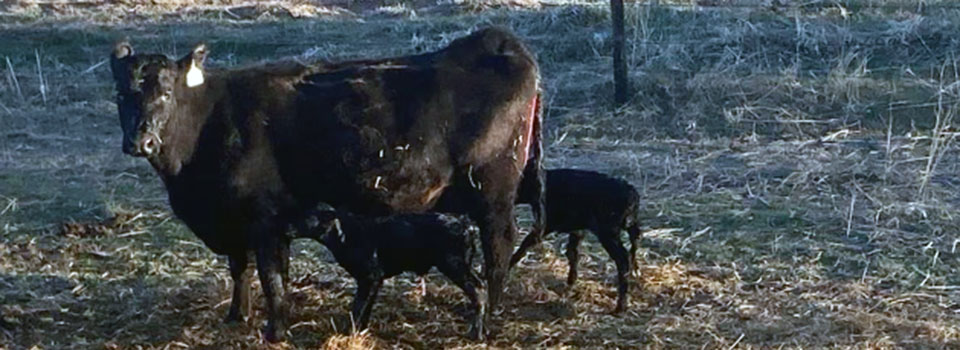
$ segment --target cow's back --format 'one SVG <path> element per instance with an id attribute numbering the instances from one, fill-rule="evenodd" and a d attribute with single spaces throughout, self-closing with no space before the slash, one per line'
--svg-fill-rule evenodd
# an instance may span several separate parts
<path id="1" fill-rule="evenodd" d="M 537 92 L 537 69 L 534 59 L 516 38 L 501 30 L 485 30 L 454 42 L 443 50 L 426 54 L 381 60 L 339 64 L 337 69 L 306 76 L 297 87 L 296 113 L 271 129 L 279 166 L 286 182 L 306 206 L 320 200 L 374 214 L 423 211 L 431 208 L 456 171 L 482 166 L 497 159 L 512 158 L 517 162 L 516 171 L 521 171 L 526 160 L 515 155 L 530 142 L 529 131 L 532 127 L 531 108 Z"/>

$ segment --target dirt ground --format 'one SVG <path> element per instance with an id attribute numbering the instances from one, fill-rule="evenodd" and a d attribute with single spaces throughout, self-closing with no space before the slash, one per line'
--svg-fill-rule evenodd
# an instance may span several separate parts
<path id="1" fill-rule="evenodd" d="M 496 3 L 463 1 L 314 2 L 12 1 L 0 5 L 0 349 L 134 349 L 605 348 L 642 349 L 960 349 L 959 154 L 953 122 L 960 98 L 960 11 L 953 2 L 896 0 L 663 2 L 657 8 L 640 1 L 627 3 L 628 53 L 634 97 L 625 107 L 613 108 L 607 2 Z M 228 266 L 171 215 L 160 181 L 146 162 L 123 155 L 107 58 L 114 41 L 128 36 L 138 51 L 180 55 L 200 41 L 209 43 L 211 65 L 230 66 L 289 56 L 311 59 L 382 57 L 431 50 L 486 24 L 507 26 L 528 42 L 540 61 L 546 97 L 547 166 L 598 170 L 628 179 L 643 195 L 644 236 L 628 311 L 611 316 L 616 296 L 613 264 L 592 237 L 585 243 L 578 284 L 566 286 L 565 236 L 559 234 L 533 250 L 512 273 L 502 310 L 492 315 L 490 341 L 480 344 L 465 340 L 467 304 L 459 290 L 437 273 L 428 274 L 423 295 L 416 277 L 403 275 L 388 282 L 374 311 L 371 330 L 347 337 L 354 283 L 319 244 L 307 240 L 294 243 L 291 325 L 287 343 L 263 345 L 258 329 L 264 320 L 258 283 L 254 287 L 255 313 L 249 325 L 222 325 L 230 299 Z"/>

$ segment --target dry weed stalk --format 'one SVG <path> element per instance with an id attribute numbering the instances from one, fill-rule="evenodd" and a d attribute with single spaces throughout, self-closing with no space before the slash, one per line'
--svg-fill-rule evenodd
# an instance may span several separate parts
<path id="1" fill-rule="evenodd" d="M 515 270 L 497 336 L 487 345 L 462 340 L 463 296 L 443 278 L 430 279 L 425 297 L 407 283 L 386 286 L 369 345 L 336 332 L 348 328 L 352 281 L 315 242 L 294 242 L 291 297 L 296 308 L 289 350 L 359 345 L 363 348 L 574 348 L 835 349 L 960 348 L 957 309 L 958 198 L 960 154 L 950 126 L 957 96 L 950 74 L 926 85 L 940 63 L 928 53 L 952 52 L 960 13 L 878 15 L 854 9 L 847 3 L 792 7 L 789 14 L 702 6 L 699 12 L 629 3 L 632 77 L 641 88 L 617 118 L 601 107 L 610 83 L 604 46 L 583 45 L 608 27 L 604 3 L 548 7 L 544 11 L 408 21 L 365 19 L 363 24 L 336 20 L 276 22 L 218 26 L 179 20 L 196 14 L 174 15 L 176 26 L 145 21 L 137 35 L 154 45 L 189 42 L 212 35 L 222 39 L 219 65 L 230 66 L 267 57 L 305 52 L 303 59 L 380 56 L 439 46 L 481 24 L 496 23 L 513 27 L 538 53 L 545 80 L 549 166 L 589 168 L 625 177 L 643 189 L 647 230 L 631 306 L 624 315 L 607 315 L 615 300 L 613 264 L 596 243 L 583 245 L 581 280 L 572 288 L 563 283 L 569 265 L 559 249 L 538 249 Z M 0 117 L 17 131 L 0 135 L 0 193 L 0 318 L 16 328 L 1 339 L 16 348 L 111 349 L 257 349 L 263 305 L 256 306 L 249 325 L 233 327 L 220 324 L 231 292 L 225 261 L 208 250 L 168 213 L 162 186 L 145 163 L 121 157 L 115 146 L 119 136 L 107 74 L 95 64 L 112 43 L 83 29 L 37 27 L 37 41 L 4 43 L 15 53 L 45 47 L 41 84 L 47 86 L 47 108 L 16 102 L 18 86 L 35 93 L 34 80 L 17 81 L 8 56 L 5 100 L 13 112 Z M 66 239 L 54 233 L 67 216 L 85 222 L 109 212 L 123 217 L 115 233 Z M 79 35 L 95 47 L 91 57 L 58 57 Z M 902 136 L 911 121 L 934 136 Z M 162 4 L 155 7 L 223 13 L 222 7 L 188 8 Z M 234 14 L 248 21 L 261 13 L 230 6 Z M 887 104 L 888 119 L 877 125 L 874 108 Z M 843 20 L 831 14 L 839 6 L 851 7 Z M 63 120 L 70 122 L 71 137 L 64 136 Z M 915 200 L 924 176 L 923 202 Z M 938 102 L 943 115 L 932 127 Z M 321 37 L 320 49 L 305 51 Z M 945 89 L 940 102 L 928 98 Z M 134 5 L 149 13 L 150 4 Z M 229 43 L 243 44 L 232 52 Z"/>
<path id="2" fill-rule="evenodd" d="M 46 105 L 47 103 L 47 86 L 46 82 L 44 78 L 42 66 L 39 53 L 39 49 L 35 49 L 35 53 L 36 63 L 38 78 L 39 86 L 39 90 L 41 94 L 43 104 Z"/>
<path id="3" fill-rule="evenodd" d="M 5 56 L 5 58 L 8 70 L 8 76 L 7 74 L 8 83 L 16 90 L 17 94 L 21 101 L 24 99 L 21 88 L 12 64 L 8 56 Z"/>
<path id="4" fill-rule="evenodd" d="M 954 56 L 950 63 L 945 63 L 940 67 L 937 94 L 937 101 L 935 111 L 935 121 L 925 167 L 921 174 L 921 180 L 917 195 L 918 199 L 922 201 L 928 184 L 933 175 L 943 153 L 955 137 L 957 133 L 949 132 L 952 127 L 952 121 L 957 110 L 960 106 L 960 78 L 958 70 L 957 61 Z M 946 84 L 945 80 L 949 78 L 946 72 L 949 65 L 954 74 L 951 84 Z"/>

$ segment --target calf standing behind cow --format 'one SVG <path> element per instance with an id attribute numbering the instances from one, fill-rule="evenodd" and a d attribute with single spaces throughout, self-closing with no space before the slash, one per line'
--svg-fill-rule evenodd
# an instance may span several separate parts
<path id="1" fill-rule="evenodd" d="M 543 234 L 554 232 L 569 232 L 569 240 L 566 253 L 570 266 L 567 283 L 572 285 L 576 282 L 579 250 L 579 245 L 583 237 L 579 230 L 589 230 L 595 234 L 603 247 L 615 262 L 618 272 L 618 299 L 615 312 L 623 312 L 628 302 L 628 276 L 631 269 L 636 267 L 635 260 L 637 241 L 640 235 L 638 212 L 640 197 L 636 189 L 626 181 L 592 171 L 568 169 L 554 169 L 546 171 L 546 227 Z M 525 254 L 528 249 L 539 241 L 539 236 L 530 233 L 524 240 L 511 260 L 511 265 L 516 264 Z M 536 202 L 537 194 L 522 187 L 517 199 L 518 203 Z M 627 230 L 631 246 L 628 254 L 620 238 L 622 230 Z"/>
<path id="2" fill-rule="evenodd" d="M 432 213 L 426 214 L 410 214 L 381 217 L 363 217 L 347 213 L 327 210 L 314 212 L 306 216 L 304 222 L 296 226 L 301 235 L 315 238 L 330 250 L 339 264 L 357 281 L 357 287 L 352 312 L 354 319 L 363 330 L 367 327 L 372 309 L 383 280 L 405 272 L 413 272 L 421 276 L 435 267 L 463 290 L 471 303 L 474 313 L 467 336 L 480 341 L 484 338 L 484 284 L 474 271 L 472 262 L 475 254 L 475 242 L 477 230 L 467 217 Z"/>
<path id="3" fill-rule="evenodd" d="M 284 335 L 285 311 L 284 301 L 290 241 L 285 228 L 323 201 L 336 208 L 369 215 L 435 211 L 465 213 L 477 222 L 480 232 L 488 290 L 488 307 L 496 307 L 507 272 L 515 234 L 514 201 L 521 177 L 542 180 L 540 126 L 539 70 L 534 58 L 521 41 L 508 31 L 491 27 L 455 40 L 442 50 L 418 55 L 377 60 L 313 64 L 275 63 L 230 70 L 210 70 L 203 67 L 208 51 L 202 44 L 177 61 L 161 54 L 136 54 L 129 43 L 117 44 L 110 60 L 116 87 L 124 153 L 146 158 L 164 181 L 173 211 L 213 252 L 227 256 L 235 289 L 226 321 L 241 321 L 249 311 L 250 255 L 255 256 L 268 311 L 264 337 L 274 342 Z"/>

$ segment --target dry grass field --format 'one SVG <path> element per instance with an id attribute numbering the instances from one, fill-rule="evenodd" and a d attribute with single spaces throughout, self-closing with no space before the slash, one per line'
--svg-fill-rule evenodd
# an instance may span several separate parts
<path id="1" fill-rule="evenodd" d="M 0 4 L 0 349 L 278 349 L 467 348 L 778 349 L 960 349 L 960 149 L 955 115 L 960 109 L 960 4 L 947 0 L 661 1 L 658 7 L 627 3 L 628 57 L 634 91 L 630 104 L 613 109 L 608 7 L 604 1 L 280 1 L 257 3 L 230 1 L 87 1 L 6 1 Z M 629 179 L 643 195 L 644 236 L 628 312 L 611 316 L 616 295 L 613 264 L 592 237 L 585 245 L 579 284 L 567 287 L 563 237 L 550 239 L 531 252 L 512 273 L 503 310 L 491 316 L 492 338 L 483 345 L 464 340 L 466 303 L 458 289 L 436 273 L 428 275 L 426 295 L 421 295 L 417 278 L 404 275 L 389 281 L 382 292 L 369 332 L 347 337 L 353 282 L 317 242 L 294 243 L 291 325 L 287 343 L 263 345 L 258 329 L 264 318 L 259 304 L 250 325 L 222 325 L 229 301 L 230 280 L 225 259 L 214 255 L 171 215 L 160 180 L 144 160 L 123 156 L 107 58 L 114 41 L 128 36 L 139 51 L 183 55 L 195 42 L 208 42 L 213 66 L 230 66 L 286 56 L 332 59 L 398 55 L 434 49 L 476 28 L 492 24 L 510 27 L 529 43 L 541 63 L 546 99 L 547 166 L 595 169 Z"/>

